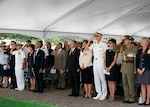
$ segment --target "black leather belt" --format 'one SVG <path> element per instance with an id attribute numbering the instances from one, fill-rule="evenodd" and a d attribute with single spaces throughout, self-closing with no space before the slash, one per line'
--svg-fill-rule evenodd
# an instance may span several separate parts
<path id="1" fill-rule="evenodd" d="M 134 61 L 123 61 L 123 63 L 134 63 Z"/>

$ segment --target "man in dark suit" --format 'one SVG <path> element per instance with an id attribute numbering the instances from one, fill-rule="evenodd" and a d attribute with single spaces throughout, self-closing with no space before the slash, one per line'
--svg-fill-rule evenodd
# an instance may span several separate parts
<path id="1" fill-rule="evenodd" d="M 34 68 L 33 69 L 36 77 L 37 87 L 37 91 L 40 93 L 44 92 L 43 91 L 44 86 L 43 83 L 43 76 L 44 62 L 44 55 L 45 57 L 44 50 L 43 52 L 40 48 L 40 42 L 36 42 L 35 45 L 34 60 Z"/>
<path id="2" fill-rule="evenodd" d="M 76 48 L 76 41 L 72 40 L 71 42 L 70 40 L 70 48 L 72 48 L 68 51 L 67 62 L 67 69 L 69 74 L 70 80 L 72 91 L 73 92 L 69 95 L 67 96 L 72 96 L 76 97 L 79 96 L 80 84 L 80 71 L 79 60 L 80 50 Z"/>

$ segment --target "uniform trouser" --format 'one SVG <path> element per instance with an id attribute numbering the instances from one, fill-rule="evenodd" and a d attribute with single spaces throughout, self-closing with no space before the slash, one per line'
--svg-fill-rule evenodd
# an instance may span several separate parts
<path id="1" fill-rule="evenodd" d="M 58 80 L 58 88 L 65 88 L 65 80 L 64 73 L 61 73 L 60 70 L 57 70 Z"/>
<path id="2" fill-rule="evenodd" d="M 22 69 L 22 64 L 16 64 L 15 67 L 15 72 L 17 84 L 17 88 L 20 90 L 23 90 L 25 87 L 24 75 L 24 71 Z"/>
<path id="3" fill-rule="evenodd" d="M 79 95 L 80 85 L 80 72 L 74 71 L 69 71 L 70 85 L 71 83 L 72 93 L 74 95 Z"/>
<path id="4" fill-rule="evenodd" d="M 107 86 L 104 73 L 103 71 L 104 69 L 103 61 L 101 61 L 102 59 L 98 60 L 94 60 L 93 70 L 94 76 L 94 80 L 96 91 L 99 95 L 102 95 L 102 97 L 106 97 L 107 95 Z"/>
<path id="5" fill-rule="evenodd" d="M 122 77 L 123 87 L 124 93 L 125 101 L 133 101 L 131 102 L 135 101 L 135 92 L 134 81 L 135 75 L 133 74 L 128 74 L 122 73 Z"/>
<path id="6" fill-rule="evenodd" d="M 42 92 L 44 88 L 43 75 L 43 73 L 39 73 L 39 69 L 36 69 L 35 67 L 35 73 L 37 85 L 37 91 Z"/>

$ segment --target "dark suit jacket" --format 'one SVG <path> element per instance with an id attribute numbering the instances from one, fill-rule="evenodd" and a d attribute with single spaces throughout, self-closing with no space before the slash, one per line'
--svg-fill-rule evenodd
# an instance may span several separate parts
<path id="1" fill-rule="evenodd" d="M 72 52 L 70 56 L 70 50 L 68 51 L 67 60 L 67 69 L 70 71 L 76 72 L 78 68 L 79 70 L 80 68 L 79 64 L 79 60 L 80 50 L 76 48 L 75 48 L 73 52 Z"/>
<path id="2" fill-rule="evenodd" d="M 36 56 L 35 57 L 35 61 L 34 68 L 39 70 L 40 69 L 44 69 L 44 60 L 45 54 L 43 50 L 39 49 L 39 50 Z"/>
<path id="3" fill-rule="evenodd" d="M 51 54 L 53 50 L 51 49 L 49 49 L 48 52 L 49 52 L 48 63 L 51 67 L 54 66 L 54 55 L 51 55 Z"/>
<path id="4" fill-rule="evenodd" d="M 142 57 L 142 64 L 143 68 L 147 69 L 145 70 L 150 70 L 150 54 L 147 54 L 147 52 L 149 48 L 148 47 Z M 139 68 L 140 62 L 141 61 L 142 49 L 139 49 L 136 56 L 136 68 Z"/>

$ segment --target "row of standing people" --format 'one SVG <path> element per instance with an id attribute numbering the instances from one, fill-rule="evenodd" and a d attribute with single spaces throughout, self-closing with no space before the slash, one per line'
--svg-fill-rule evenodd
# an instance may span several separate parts
<path id="1" fill-rule="evenodd" d="M 43 87 L 44 89 L 43 82 L 43 78 L 44 60 L 45 54 L 43 50 L 39 48 L 41 48 L 41 42 L 36 42 L 35 45 L 28 45 L 28 49 L 29 49 L 27 54 L 26 55 L 22 48 L 22 45 L 18 43 L 17 45 L 15 41 L 12 41 L 11 44 L 11 49 L 4 50 L 6 49 L 6 45 L 5 44 L 1 44 L 1 49 L 0 53 L 1 61 L 0 63 L 1 67 L 0 71 L 1 75 L 2 78 L 3 76 L 3 85 L 1 84 L 3 88 L 8 88 L 9 84 L 8 83 L 8 79 L 10 75 L 11 81 L 11 88 L 16 90 L 20 91 L 24 90 L 25 86 L 24 74 L 24 70 L 27 69 L 29 71 L 31 79 L 30 78 L 31 86 L 31 90 L 37 91 L 40 93 L 43 92 Z M 35 79 L 37 82 L 37 90 L 35 88 Z M 28 42 L 30 42 L 29 40 Z"/>
<path id="2" fill-rule="evenodd" d="M 85 71 L 87 71 L 86 78 L 89 76 L 88 71 L 91 65 L 92 59 L 90 56 L 91 52 L 90 52 L 92 49 L 94 58 L 93 59 L 93 67 L 94 81 L 95 87 L 97 94 L 98 95 L 92 99 L 97 99 L 102 100 L 106 99 L 107 93 L 107 82 L 110 95 L 108 100 L 110 101 L 114 101 L 114 97 L 116 89 L 116 84 L 118 68 L 116 63 L 118 59 L 118 55 L 120 55 L 122 59 L 121 67 L 120 71 L 122 75 L 122 81 L 124 93 L 124 97 L 123 102 L 127 103 L 131 103 L 135 102 L 135 95 L 136 97 L 135 90 L 135 82 L 141 86 L 141 90 L 142 100 L 140 104 L 144 104 L 149 105 L 150 101 L 150 77 L 149 79 L 150 71 L 149 73 L 150 67 L 150 51 L 148 47 L 149 43 L 149 39 L 147 38 L 142 38 L 141 42 L 141 46 L 139 49 L 138 47 L 133 45 L 133 39 L 130 35 L 125 35 L 124 38 L 123 43 L 121 47 L 116 46 L 116 40 L 111 38 L 108 42 L 109 49 L 106 44 L 101 41 L 101 39 L 103 35 L 99 33 L 96 33 L 95 36 L 97 42 L 89 46 L 90 40 L 87 44 L 87 42 L 82 42 L 86 44 L 86 48 L 85 46 L 83 46 L 85 49 L 81 51 L 80 55 L 79 60 L 81 71 L 83 71 L 83 76 Z M 90 82 L 88 81 L 89 79 L 84 82 L 85 92 L 85 97 L 91 97 L 89 90 L 91 91 L 91 81 L 89 86 L 88 84 Z M 92 40 L 94 36 L 90 39 Z M 90 66 L 87 66 L 87 62 L 88 64 Z"/>
<path id="3" fill-rule="evenodd" d="M 2 75 L 1 73 L 1 77 L 3 77 L 3 81 L 4 83 L 2 87 L 4 88 L 8 88 L 8 79 L 10 75 L 11 81 L 11 88 L 17 90 L 21 91 L 24 90 L 25 86 L 24 81 L 24 72 L 22 71 L 27 71 L 28 75 L 30 78 L 30 90 L 36 92 L 36 91 L 41 92 L 43 92 L 43 89 L 45 85 L 43 79 L 43 70 L 46 69 L 45 72 L 45 76 L 48 76 L 52 67 L 56 69 L 57 71 L 58 83 L 57 87 L 63 89 L 64 89 L 66 85 L 65 84 L 64 72 L 66 67 L 67 53 L 69 49 L 68 45 L 66 41 L 64 43 L 64 48 L 62 48 L 62 43 L 58 43 L 54 51 L 51 49 L 51 45 L 50 42 L 46 42 L 46 48 L 44 47 L 43 49 L 42 45 L 43 45 L 41 41 L 35 43 L 35 45 L 30 43 L 32 42 L 30 40 L 26 41 L 26 45 L 22 46 L 21 44 L 16 44 L 15 40 L 10 43 L 11 49 L 7 49 L 7 52 L 4 52 L 6 48 L 6 46 L 5 44 L 0 46 L 1 48 L 1 53 L 6 57 L 1 56 L 2 61 L 8 60 L 6 65 L 8 66 L 10 65 L 10 68 L 7 68 L 7 70 L 1 69 Z M 1 65 L 5 65 L 6 64 L 2 64 L 1 62 Z M 5 73 L 7 73 L 6 75 L 5 77 Z M 7 77 L 6 79 L 4 78 Z M 38 87 L 37 89 L 35 88 Z"/>
<path id="4" fill-rule="evenodd" d="M 80 84 L 80 70 L 82 73 L 82 77 L 84 85 L 85 91 L 85 97 L 91 97 L 91 92 L 93 78 L 91 77 L 94 73 L 94 80 L 95 88 L 98 95 L 92 99 L 98 99 L 102 100 L 106 99 L 107 93 L 107 87 L 106 80 L 108 81 L 108 85 L 110 94 L 109 100 L 112 101 L 114 100 L 114 97 L 116 85 L 116 72 L 118 71 L 116 67 L 116 62 L 118 58 L 118 53 L 120 52 L 123 61 L 121 67 L 122 78 L 124 94 L 124 102 L 131 103 L 135 101 L 135 96 L 134 81 L 135 73 L 137 73 L 137 83 L 141 84 L 141 91 L 143 99 L 142 104 L 149 104 L 150 95 L 149 94 L 149 83 L 150 85 L 149 74 L 149 51 L 148 44 L 149 42 L 147 38 L 143 38 L 141 44 L 142 48 L 139 49 L 139 50 L 131 45 L 132 39 L 130 36 L 125 36 L 123 46 L 120 48 L 115 48 L 118 46 L 115 46 L 116 42 L 114 39 L 109 40 L 109 49 L 106 43 L 100 41 L 103 35 L 97 32 L 91 39 L 96 38 L 96 42 L 90 46 L 90 41 L 83 41 L 82 46 L 82 50 L 76 49 L 76 41 L 72 40 L 70 43 L 70 49 L 65 52 L 62 48 L 62 44 L 60 43 L 57 45 L 56 50 L 51 53 L 54 55 L 54 66 L 57 70 L 59 76 L 58 85 L 59 88 L 64 88 L 64 78 L 62 74 L 61 76 L 61 71 L 66 70 L 69 74 L 72 91 L 68 96 L 79 96 Z M 43 92 L 44 83 L 43 82 L 43 74 L 45 54 L 41 49 L 41 43 L 37 42 L 35 45 L 35 51 L 33 45 L 30 45 L 30 51 L 28 55 L 28 60 L 27 60 L 29 67 L 32 79 L 32 85 L 31 90 L 35 90 L 35 78 L 37 82 L 37 92 Z M 21 77 L 23 78 L 23 74 L 22 70 L 24 69 L 24 63 L 25 55 L 21 51 L 21 46 L 19 43 L 17 46 L 17 52 L 14 48 L 11 56 L 16 55 L 13 65 L 19 64 L 15 67 L 15 71 L 12 75 L 16 74 L 16 79 L 18 79 L 17 86 L 13 86 L 18 90 L 24 90 L 24 85 L 19 81 Z M 9 56 L 5 55 L 6 61 L 1 63 L 3 66 L 8 64 L 7 60 Z M 3 72 L 4 81 L 7 79 Z M 7 87 L 7 82 L 3 82 L 6 83 L 3 87 Z M 30 56 L 34 56 L 31 59 Z M 5 47 L 4 45 L 0 47 Z M 23 61 L 20 63 L 18 62 Z M 35 52 L 38 51 L 38 53 Z M 93 64 L 93 69 L 92 67 Z M 7 65 L 6 68 L 7 70 Z"/>

